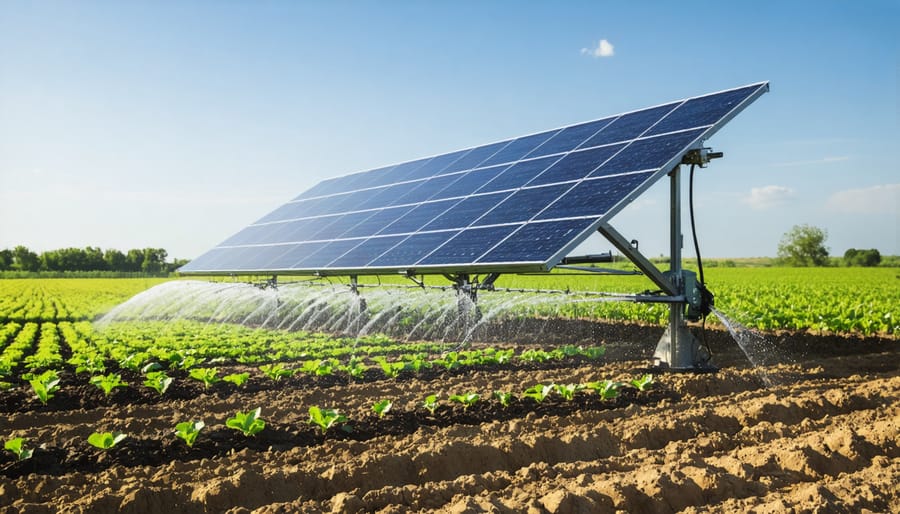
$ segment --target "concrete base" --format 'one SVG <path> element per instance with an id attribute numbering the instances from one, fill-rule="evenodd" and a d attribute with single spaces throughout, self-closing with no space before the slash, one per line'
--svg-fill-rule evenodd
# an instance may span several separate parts
<path id="1" fill-rule="evenodd" d="M 677 326 L 676 331 L 673 335 L 671 327 L 667 328 L 660 340 L 655 351 L 652 362 L 653 367 L 661 370 L 676 371 L 708 371 L 716 369 L 700 358 L 700 343 L 684 324 Z"/>

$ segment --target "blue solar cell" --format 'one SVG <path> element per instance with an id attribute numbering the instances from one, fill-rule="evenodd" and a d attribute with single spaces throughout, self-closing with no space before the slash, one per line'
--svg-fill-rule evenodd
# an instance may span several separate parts
<path id="1" fill-rule="evenodd" d="M 453 237 L 459 231 L 447 231 L 443 232 L 431 232 L 411 235 L 384 254 L 368 264 L 368 267 L 411 267 L 426 255 Z"/>
<path id="2" fill-rule="evenodd" d="M 475 225 L 479 226 L 528 221 L 557 198 L 565 191 L 573 185 L 570 184 L 561 184 L 557 185 L 545 186 L 536 188 L 522 189 L 518 190 L 504 201 L 476 221 Z"/>
<path id="3" fill-rule="evenodd" d="M 413 209 L 413 206 L 403 206 L 399 207 L 394 207 L 373 211 L 372 216 L 363 221 L 354 227 L 341 234 L 336 234 L 336 238 L 365 237 L 373 235 L 380 231 Z"/>
<path id="4" fill-rule="evenodd" d="M 417 206 L 378 233 L 380 235 L 384 235 L 408 233 L 419 231 L 423 227 L 457 202 L 459 200 L 443 200 L 439 201 L 421 204 Z"/>
<path id="5" fill-rule="evenodd" d="M 481 168 L 460 174 L 452 175 L 458 179 L 436 194 L 431 199 L 442 199 L 466 196 L 473 194 L 476 190 L 494 178 L 506 169 L 509 165 L 500 165 L 486 168 Z"/>
<path id="6" fill-rule="evenodd" d="M 452 163 L 443 170 L 442 173 L 448 173 L 456 171 L 460 171 L 480 167 L 481 163 L 485 161 L 509 144 L 509 141 L 504 141 L 474 148 L 468 153 Z"/>
<path id="7" fill-rule="evenodd" d="M 258 242 L 262 243 L 290 243 L 311 240 L 313 235 L 320 230 L 323 225 L 330 222 L 334 217 L 326 217 L 322 218 L 311 218 L 302 220 L 298 220 L 284 223 L 282 228 L 272 233 L 268 240 Z"/>
<path id="8" fill-rule="evenodd" d="M 496 227 L 476 228 L 464 230 L 455 237 L 417 263 L 418 266 L 448 264 L 461 264 L 473 262 L 489 248 L 495 245 L 518 227 L 514 225 Z"/>
<path id="9" fill-rule="evenodd" d="M 531 186 L 539 185 L 583 179 L 625 146 L 624 144 L 617 144 L 572 152 L 568 154 L 526 185 Z"/>
<path id="10" fill-rule="evenodd" d="M 408 180 L 408 177 L 414 173 L 431 159 L 425 158 L 399 164 L 388 169 L 383 173 L 377 173 L 372 176 L 370 180 L 362 184 L 362 187 L 367 188 L 376 187 Z"/>
<path id="11" fill-rule="evenodd" d="M 483 167 L 514 162 L 523 158 L 560 131 L 559 129 L 521 137 L 512 141 L 505 147 L 500 150 L 487 160 L 479 165 Z"/>
<path id="12" fill-rule="evenodd" d="M 406 177 L 406 180 L 411 180 L 432 177 L 444 173 L 447 167 L 471 151 L 467 149 L 436 156 L 428 160 L 426 164 L 420 167 Z"/>
<path id="13" fill-rule="evenodd" d="M 629 113 L 621 116 L 597 134 L 586 141 L 582 147 L 590 147 L 626 141 L 636 138 L 674 109 L 680 102 L 675 102 L 665 105 Z"/>
<path id="14" fill-rule="evenodd" d="M 571 217 L 589 216 L 598 217 L 604 214 L 629 193 L 635 189 L 649 177 L 651 172 L 639 173 L 585 180 L 569 191 L 538 216 L 537 219 L 551 219 Z"/>
<path id="15" fill-rule="evenodd" d="M 684 103 L 649 131 L 647 135 L 651 135 L 691 128 L 711 125 L 719 120 L 764 85 L 755 85 L 692 99 Z"/>
<path id="16" fill-rule="evenodd" d="M 477 191 L 479 193 L 516 189 L 522 187 L 550 166 L 561 158 L 561 156 L 553 156 L 518 162 L 508 168 Z"/>
<path id="17" fill-rule="evenodd" d="M 581 219 L 535 223 L 528 223 L 475 262 L 479 264 L 486 263 L 545 262 L 558 252 L 568 243 L 586 231 L 595 220 L 591 219 Z"/>
<path id="18" fill-rule="evenodd" d="M 676 133 L 636 141 L 591 174 L 592 177 L 603 176 L 628 172 L 659 168 L 675 157 L 680 157 L 680 153 L 684 149 L 702 134 L 703 129 L 694 130 Z"/>
<path id="19" fill-rule="evenodd" d="M 407 193 L 397 198 L 391 205 L 402 205 L 416 203 L 420 203 L 430 199 L 443 189 L 459 179 L 460 174 L 446 175 L 430 178 L 424 181 L 418 182 L 418 186 Z"/>
<path id="20" fill-rule="evenodd" d="M 528 157 L 548 155 L 564 152 L 568 152 L 577 148 L 585 141 L 612 122 L 616 118 L 612 117 L 568 127 L 560 131 L 553 137 L 530 153 Z"/>
<path id="21" fill-rule="evenodd" d="M 305 242 L 296 244 L 280 245 L 285 251 L 269 263 L 266 269 L 279 270 L 301 269 L 297 264 L 328 244 L 327 242 Z"/>
<path id="22" fill-rule="evenodd" d="M 510 192 L 502 192 L 468 197 L 462 200 L 445 212 L 437 217 L 423 228 L 423 230 L 438 230 L 456 228 L 464 228 L 468 226 L 487 211 L 501 202 L 511 194 Z"/>
<path id="23" fill-rule="evenodd" d="M 353 239 L 351 240 L 338 240 L 329 242 L 317 250 L 296 263 L 295 267 L 300 268 L 312 269 L 323 268 L 340 256 L 349 251 L 361 243 L 362 239 Z"/>
<path id="24" fill-rule="evenodd" d="M 374 259 L 389 250 L 398 243 L 408 236 L 388 236 L 386 237 L 375 237 L 364 240 L 357 246 L 335 260 L 328 265 L 329 268 L 361 268 L 365 266 Z"/>
<path id="25" fill-rule="evenodd" d="M 340 235 L 364 221 L 373 215 L 374 211 L 364 211 L 329 217 L 331 222 L 323 222 L 315 233 L 311 234 L 308 239 L 313 240 L 318 240 L 339 239 Z"/>
<path id="26" fill-rule="evenodd" d="M 370 196 L 366 199 L 355 203 L 354 210 L 358 210 L 375 209 L 390 206 L 398 198 L 408 193 L 420 185 L 420 181 L 415 182 L 406 182 L 376 189 L 370 190 Z"/>

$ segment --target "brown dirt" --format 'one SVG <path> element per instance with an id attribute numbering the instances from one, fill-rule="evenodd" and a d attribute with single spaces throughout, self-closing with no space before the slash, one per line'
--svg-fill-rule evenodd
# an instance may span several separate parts
<path id="1" fill-rule="evenodd" d="M 484 397 L 498 389 L 518 391 L 536 383 L 631 379 L 647 362 L 632 360 L 599 364 L 576 361 L 550 366 L 484 369 L 351 383 L 300 378 L 276 384 L 255 378 L 242 389 L 221 383 L 208 391 L 181 378 L 163 401 L 143 391 L 136 377 L 128 377 L 130 386 L 108 398 L 77 386 L 76 378 L 46 407 L 15 391 L 2 394 L 0 435 L 26 437 L 38 447 L 32 459 L 18 464 L 7 451 L 0 459 L 0 512 L 261 512 L 595 512 L 900 512 L 900 353 L 894 340 L 847 350 L 847 341 L 824 338 L 790 357 L 791 362 L 752 370 L 726 354 L 719 355 L 733 366 L 712 374 L 661 374 L 653 392 L 631 392 L 612 402 L 582 391 L 572 403 L 555 397 L 538 406 L 524 399 L 505 409 L 495 402 L 481 402 L 467 411 L 445 404 L 432 416 L 419 406 L 426 395 L 477 391 Z M 339 408 L 349 416 L 353 432 L 334 429 L 324 436 L 306 422 L 311 405 Z M 259 407 L 268 426 L 252 439 L 225 428 L 224 421 L 236 411 Z M 171 434 L 175 423 L 191 419 L 204 419 L 207 425 L 192 450 Z M 129 438 L 108 452 L 94 449 L 84 439 L 98 430 L 127 432 Z M 371 404 L 382 398 L 394 399 L 394 411 L 381 420 L 371 412 Z"/>

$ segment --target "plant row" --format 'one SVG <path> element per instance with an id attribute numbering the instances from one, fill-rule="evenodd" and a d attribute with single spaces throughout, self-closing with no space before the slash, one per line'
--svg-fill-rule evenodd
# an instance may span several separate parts
<path id="1" fill-rule="evenodd" d="M 530 400 L 537 404 L 541 404 L 552 395 L 556 395 L 564 401 L 572 401 L 577 393 L 584 391 L 592 391 L 602 400 L 612 400 L 618 397 L 623 388 L 633 388 L 639 391 L 647 391 L 654 383 L 654 376 L 647 374 L 626 383 L 608 380 L 578 384 L 536 384 L 518 393 L 498 390 L 491 393 L 490 399 L 496 401 L 503 408 L 508 408 L 516 398 Z M 338 428 L 346 432 L 353 432 L 353 422 L 339 410 L 312 406 L 308 410 L 308 424 L 316 426 L 323 435 Z M 267 423 L 261 416 L 261 407 L 244 412 L 239 411 L 225 421 L 225 426 L 249 437 L 255 436 L 265 429 Z M 204 420 L 190 420 L 177 423 L 172 432 L 174 436 L 182 440 L 188 447 L 192 447 L 206 426 Z M 104 451 L 112 449 L 128 436 L 124 432 L 94 432 L 85 439 L 88 444 Z M 25 437 L 14 437 L 5 441 L 4 448 L 16 456 L 18 461 L 29 459 L 33 454 L 33 447 Z M 485 399 L 477 391 L 458 394 L 451 394 L 446 398 L 449 405 L 458 405 L 464 412 Z M 419 406 L 433 417 L 443 401 L 434 393 L 422 399 Z M 382 399 L 372 404 L 371 409 L 378 418 L 384 418 L 392 411 L 394 403 L 389 399 Z"/>

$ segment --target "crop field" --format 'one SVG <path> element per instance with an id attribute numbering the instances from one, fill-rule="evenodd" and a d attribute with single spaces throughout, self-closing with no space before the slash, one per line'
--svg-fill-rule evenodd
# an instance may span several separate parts
<path id="1" fill-rule="evenodd" d="M 768 359 L 754 368 L 728 334 L 710 318 L 705 334 L 720 372 L 702 374 L 654 374 L 645 367 L 662 330 L 665 309 L 578 295 L 575 291 L 639 291 L 651 287 L 636 277 L 500 277 L 498 288 L 572 291 L 567 295 L 513 293 L 484 300 L 482 324 L 461 345 L 448 314 L 458 307 L 452 291 L 382 293 L 362 288 L 371 315 L 347 315 L 356 304 L 340 282 L 302 296 L 298 285 L 263 291 L 249 285 L 148 279 L 62 279 L 0 280 L 0 498 L 0 513 L 111 512 L 348 512 L 900 512 L 900 352 L 898 348 L 900 282 L 894 269 L 772 269 L 712 268 L 706 276 L 721 311 L 753 330 Z"/>

